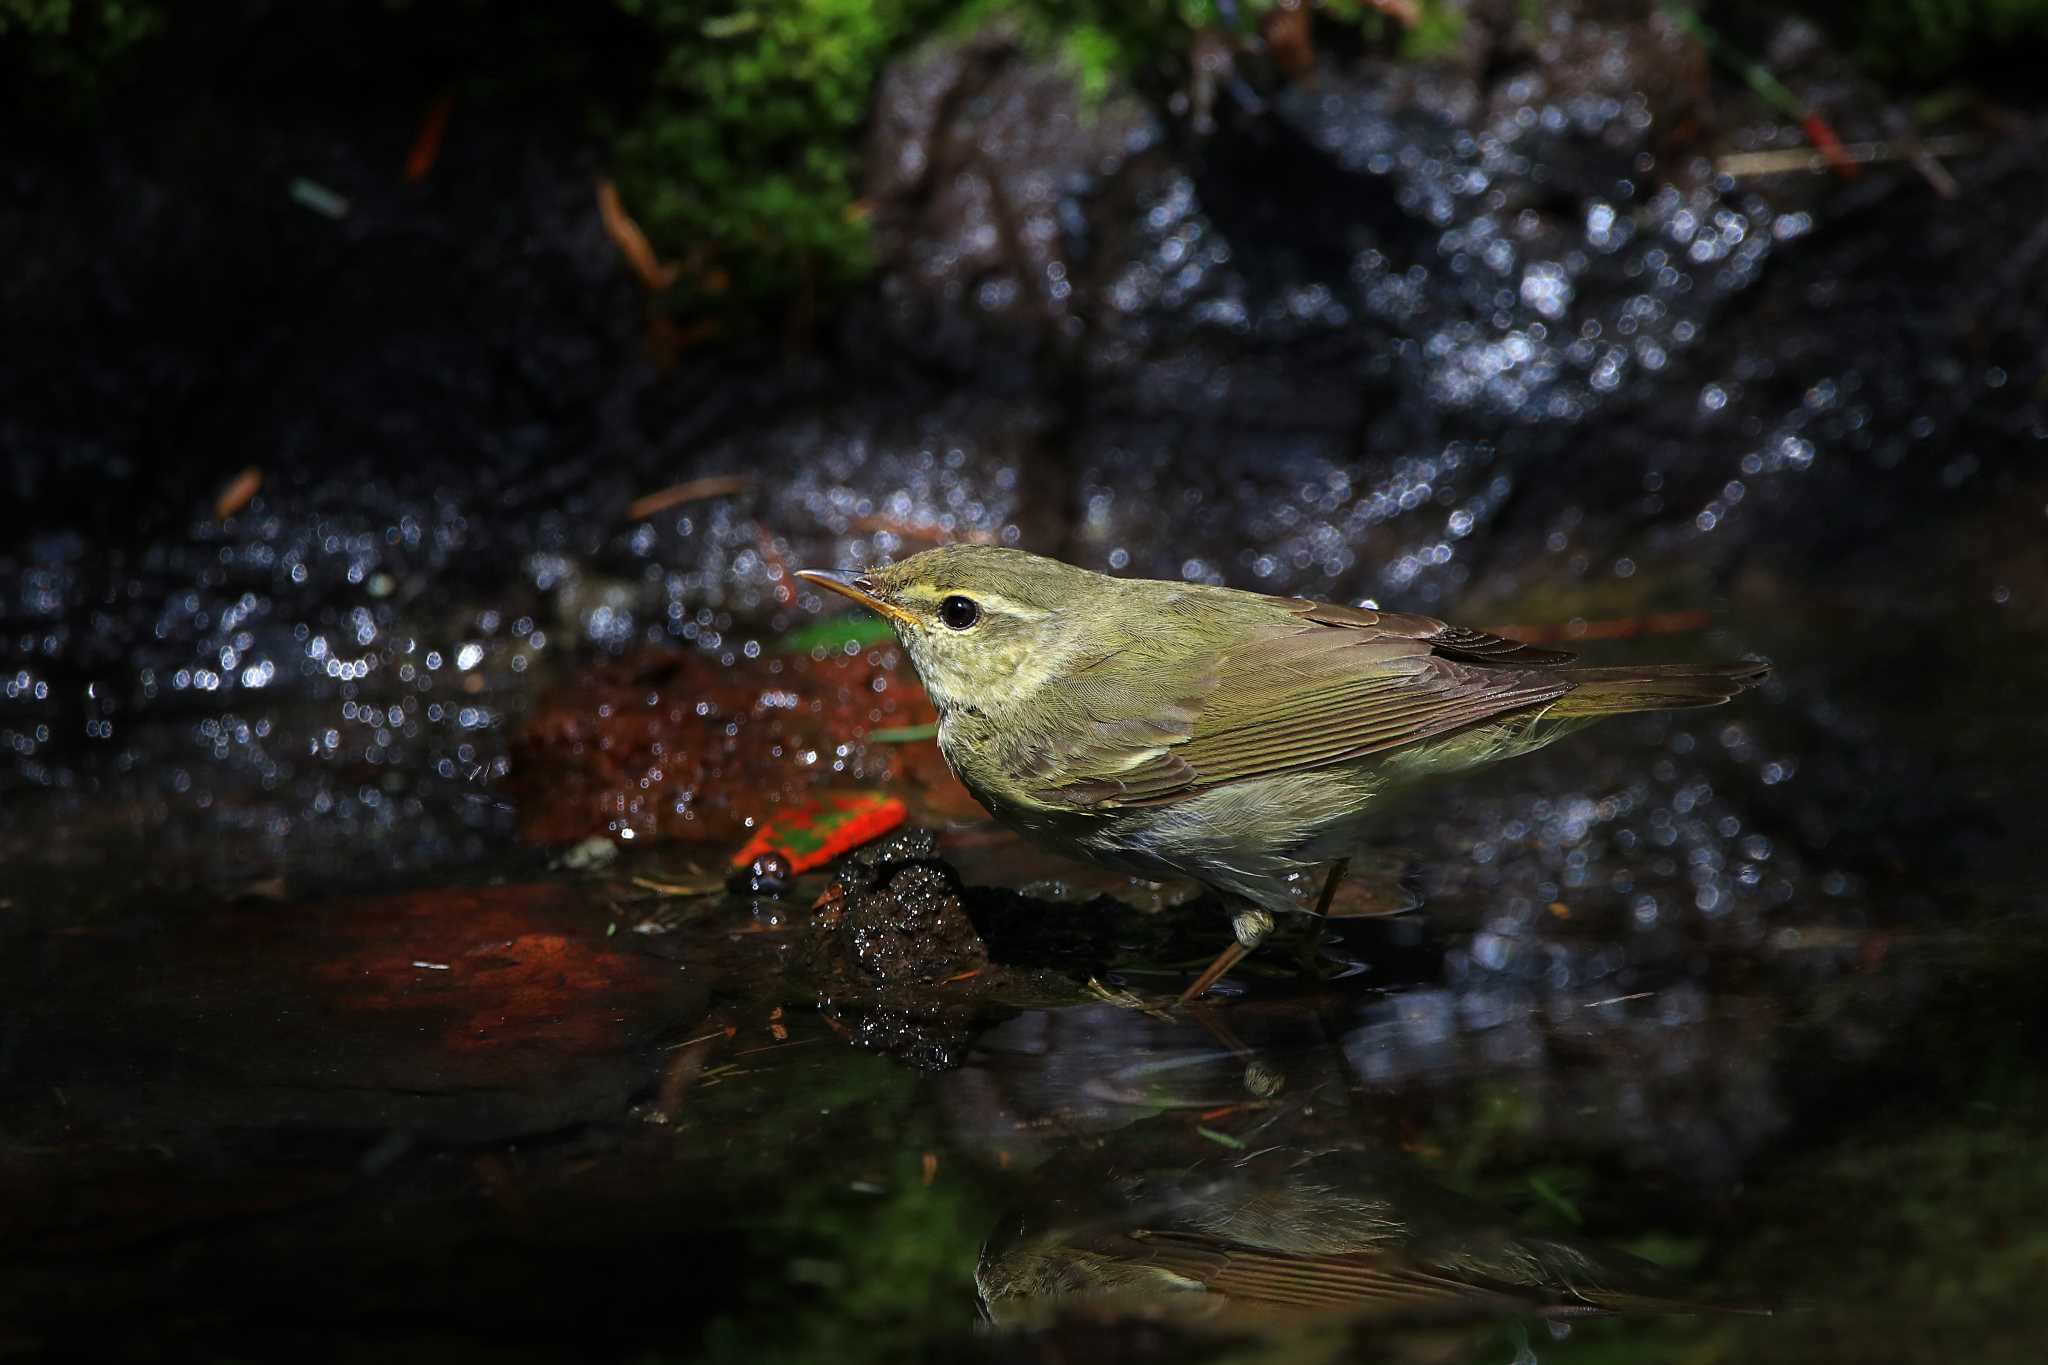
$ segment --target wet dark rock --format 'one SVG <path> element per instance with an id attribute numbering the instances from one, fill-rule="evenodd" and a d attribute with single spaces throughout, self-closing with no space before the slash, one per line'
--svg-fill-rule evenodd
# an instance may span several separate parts
<path id="1" fill-rule="evenodd" d="M 871 986 L 937 982 L 988 967 L 988 953 L 963 907 L 958 879 L 937 857 L 936 838 L 927 830 L 901 832 L 848 856 L 812 923 L 812 933 L 824 937 L 823 954 L 830 965 L 851 979 Z"/>
<path id="2" fill-rule="evenodd" d="M 885 877 L 892 866 L 908 863 L 937 863 L 940 857 L 937 834 L 929 829 L 912 827 L 896 830 L 885 837 L 871 842 L 847 854 L 837 869 L 837 876 L 842 885 L 871 885 Z"/>
<path id="3" fill-rule="evenodd" d="M 1034 366 L 1071 350 L 1085 331 L 1090 276 L 1099 270 L 1097 234 L 1106 227 L 1104 186 L 1126 173 L 1126 164 L 1158 143 L 1162 130 L 1148 110 L 1126 92 L 1089 106 L 1058 62 L 1030 55 L 1021 41 L 998 28 L 964 41 L 938 42 L 889 68 L 878 91 L 867 147 L 865 197 L 872 206 L 882 315 L 896 344 L 925 364 L 1002 383 L 1034 374 Z"/>

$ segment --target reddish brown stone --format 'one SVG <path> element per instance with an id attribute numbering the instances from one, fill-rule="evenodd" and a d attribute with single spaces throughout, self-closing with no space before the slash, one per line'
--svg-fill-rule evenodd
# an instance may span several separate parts
<path id="1" fill-rule="evenodd" d="M 531 885 L 415 892 L 345 905 L 335 912 L 339 924 L 376 927 L 356 936 L 339 955 L 311 966 L 321 1004 L 346 1015 L 382 1017 L 379 1027 L 398 1027 L 439 1053 L 437 1073 L 465 1075 L 478 1084 L 503 1084 L 527 1054 L 602 1057 L 627 1048 L 634 1040 L 626 1006 L 665 994 L 674 972 L 599 935 L 590 908 L 564 887 Z"/>
<path id="2" fill-rule="evenodd" d="M 618 1118 L 649 1081 L 654 1041 L 691 1026 L 708 1004 L 709 972 L 635 951 L 627 941 L 607 936 L 602 895 L 572 885 L 436 887 L 407 893 L 282 905 L 241 903 L 187 907 L 168 919 L 113 922 L 106 933 L 50 939 L 34 969 L 68 984 L 16 1020 L 21 1050 L 7 1097 L 16 1129 L 33 1142 L 102 1140 L 124 1150 L 193 1131 L 409 1134 L 445 1141 L 494 1140 Z M 0 976 L 11 1000 L 24 994 L 18 971 Z M 54 1205 L 38 1216 L 68 1217 Z"/>
<path id="3" fill-rule="evenodd" d="M 806 655 L 763 658 L 726 667 L 698 652 L 647 652 L 603 664 L 542 698 L 515 745 L 511 788 L 521 805 L 522 835 L 531 842 L 552 843 L 629 830 L 635 836 L 737 843 L 753 821 L 819 787 L 891 786 L 918 807 L 963 811 L 970 806 L 930 741 L 869 745 L 868 731 L 930 724 L 936 715 L 899 651 L 891 647 L 816 660 Z"/>

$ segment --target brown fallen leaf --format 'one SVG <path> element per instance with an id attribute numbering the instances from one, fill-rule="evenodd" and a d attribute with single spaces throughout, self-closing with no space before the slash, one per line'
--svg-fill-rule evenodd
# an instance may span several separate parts
<path id="1" fill-rule="evenodd" d="M 650 291 L 663 292 L 676 283 L 681 268 L 674 263 L 661 261 L 642 229 L 623 207 L 615 185 L 610 179 L 601 179 L 597 185 L 597 199 L 603 226 L 630 266 Z"/>
<path id="2" fill-rule="evenodd" d="M 246 506 L 261 488 L 264 476 L 259 468 L 252 466 L 242 470 L 225 486 L 218 496 L 214 508 L 214 519 L 224 521 Z"/>

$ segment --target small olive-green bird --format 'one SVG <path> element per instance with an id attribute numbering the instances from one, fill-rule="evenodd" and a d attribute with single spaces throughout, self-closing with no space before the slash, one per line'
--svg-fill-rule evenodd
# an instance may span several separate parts
<path id="1" fill-rule="evenodd" d="M 1541 649 L 1435 619 L 1179 582 L 1114 578 L 1018 550 L 949 545 L 853 576 L 803 570 L 803 579 L 856 600 L 891 621 L 940 716 L 938 742 L 955 775 L 996 818 L 1057 850 L 1153 877 L 1190 877 L 1221 893 L 1232 907 L 1235 940 L 1182 996 L 1198 995 L 1271 932 L 1278 914 L 1310 909 L 1300 891 L 1317 865 L 1336 863 L 1317 908 L 1326 909 L 1341 865 L 1359 843 L 1363 816 L 1390 787 L 1530 752 L 1605 715 L 1718 705 L 1765 677 L 1764 662 L 1581 667 L 1570 652 Z"/>

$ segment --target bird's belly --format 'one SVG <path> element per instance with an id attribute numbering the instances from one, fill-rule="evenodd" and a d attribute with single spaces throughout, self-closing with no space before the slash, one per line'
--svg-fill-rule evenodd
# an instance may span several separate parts
<path id="1" fill-rule="evenodd" d="M 1302 873 L 1347 850 L 1351 830 L 1379 787 L 1379 780 L 1361 764 L 1243 779 L 1152 806 L 1056 808 L 1017 798 L 1007 773 L 984 771 L 948 720 L 941 728 L 941 747 L 955 773 L 973 797 L 1000 822 L 1052 850 L 1150 877 L 1187 877 L 1277 912 L 1301 909 Z"/>
<path id="2" fill-rule="evenodd" d="M 1122 812 L 1081 838 L 1098 858 L 1159 874 L 1188 876 L 1276 911 L 1300 909 L 1301 875 L 1347 842 L 1375 789 L 1365 772 L 1339 768 L 1245 780 L 1201 792 L 1174 802 Z"/>

